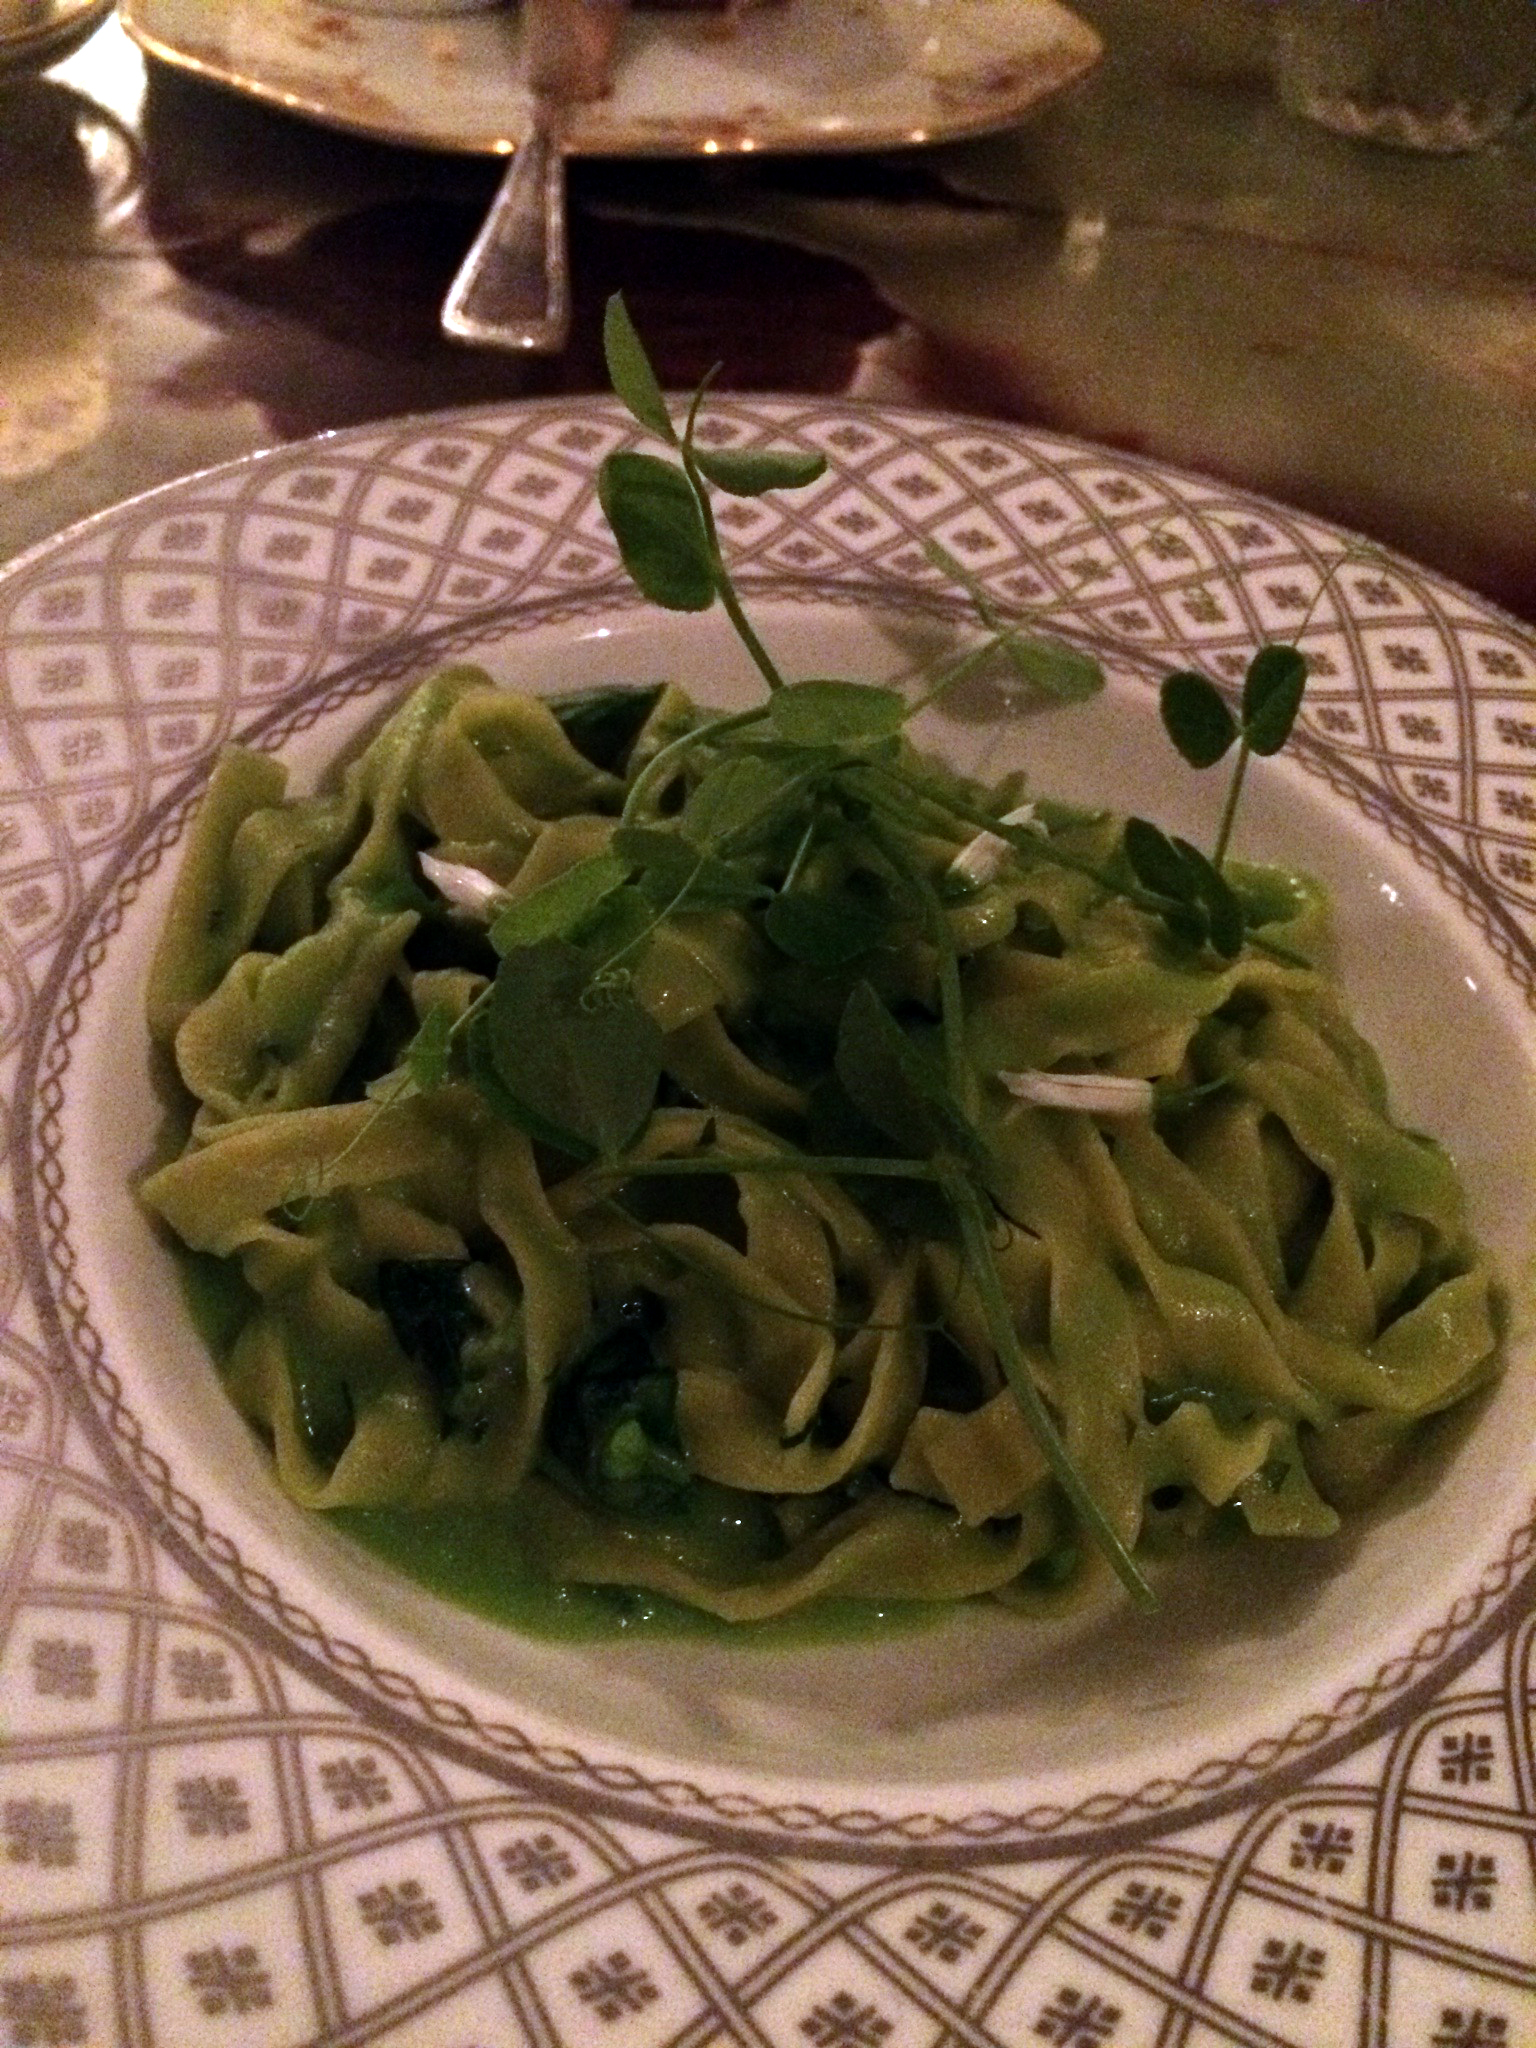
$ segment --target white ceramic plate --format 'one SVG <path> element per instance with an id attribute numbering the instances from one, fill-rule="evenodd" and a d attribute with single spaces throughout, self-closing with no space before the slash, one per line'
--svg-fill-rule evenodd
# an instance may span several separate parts
<path id="1" fill-rule="evenodd" d="M 633 9 L 621 30 L 612 95 L 577 110 L 564 142 L 569 155 L 649 156 L 880 148 L 953 138 L 1013 124 L 1041 100 L 1092 68 L 1102 49 L 1095 33 L 1057 0 L 778 0 L 725 27 L 721 18 Z M 475 153 L 507 153 L 527 134 L 532 110 L 520 73 L 518 13 L 511 8 L 445 21 L 355 12 L 307 0 L 125 0 L 120 9 L 129 32 L 154 56 L 295 112 L 390 141 Z"/>
<path id="2" fill-rule="evenodd" d="M 533 689 L 671 673 L 726 702 L 751 683 L 714 617 L 677 621 L 645 611 L 623 579 L 593 496 L 596 465 L 630 431 L 615 406 L 589 401 L 477 411 L 349 431 L 187 479 L 64 534 L 0 577 L 0 1072 L 10 1141 L 0 1216 L 0 2026 L 16 2044 L 388 2043 L 433 2048 L 751 2043 L 753 2048 L 1275 2048 L 1513 2048 L 1536 2040 L 1536 1788 L 1531 1693 L 1536 1377 L 1518 1303 L 1509 1374 L 1483 1412 L 1442 1446 L 1432 1476 L 1336 1548 L 1269 1548 L 1179 1569 L 1151 1624 L 1118 1607 L 1048 1631 L 978 1611 L 913 1638 L 819 1649 L 531 1642 L 433 1602 L 284 1501 L 218 1387 L 129 1185 L 153 1132 L 141 990 L 186 818 L 217 746 L 232 735 L 281 752 L 302 779 L 435 662 L 466 655 Z M 1387 1052 L 1401 1111 L 1447 1136 L 1469 1182 L 1476 1224 L 1519 1284 L 1535 1237 L 1536 644 L 1481 601 L 1312 519 L 1116 453 L 980 422 L 815 400 L 727 399 L 708 423 L 724 440 L 819 447 L 832 468 L 809 492 L 724 507 L 721 521 L 760 625 L 790 667 L 898 675 L 961 628 L 961 612 L 916 543 L 934 535 L 1007 603 L 1046 601 L 1109 656 L 1111 687 L 1092 708 L 1020 719 L 997 688 L 977 687 L 933 732 L 958 758 L 996 768 L 1022 751 L 1043 785 L 1208 831 L 1215 791 L 1177 765 L 1155 729 L 1153 681 L 1173 664 L 1238 675 L 1258 638 L 1302 635 L 1315 675 L 1293 748 L 1254 776 L 1246 845 L 1305 857 L 1337 890 L 1341 960 L 1362 1020 Z"/>

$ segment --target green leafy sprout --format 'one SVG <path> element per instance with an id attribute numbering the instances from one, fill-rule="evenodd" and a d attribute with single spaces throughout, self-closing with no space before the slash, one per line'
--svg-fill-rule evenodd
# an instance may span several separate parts
<path id="1" fill-rule="evenodd" d="M 1210 859 L 1182 838 L 1170 837 L 1144 819 L 1131 818 L 1123 838 L 1126 858 L 1139 883 L 1164 900 L 1162 914 L 1171 931 L 1196 943 L 1208 942 L 1222 958 L 1236 958 L 1249 934 L 1243 907 L 1222 873 L 1249 762 L 1254 755 L 1271 756 L 1285 747 L 1300 709 L 1307 678 L 1306 658 L 1292 645 L 1271 644 L 1261 647 L 1249 662 L 1237 716 L 1212 681 L 1195 671 L 1172 672 L 1161 684 L 1160 709 L 1163 726 L 1179 753 L 1190 766 L 1201 771 L 1222 760 L 1236 743 L 1237 754 Z"/>
<path id="2" fill-rule="evenodd" d="M 501 961 L 492 981 L 461 1018 L 430 1011 L 405 1057 L 410 1085 L 424 1089 L 466 1078 L 496 1112 L 553 1152 L 596 1169 L 617 1196 L 632 1181 L 694 1175 L 826 1176 L 847 1182 L 872 1208 L 901 1199 L 954 1239 L 974 1282 L 998 1361 L 1053 1475 L 1082 1526 L 1140 1605 L 1154 1602 L 1134 1559 L 1081 1476 L 1023 1354 L 992 1246 L 1006 1220 L 990 1193 L 991 1159 L 978 1119 L 981 1082 L 965 1052 L 961 970 L 944 892 L 915 853 L 914 829 L 992 833 L 1015 859 L 1066 866 L 1160 919 L 1171 943 L 1198 959 L 1232 960 L 1249 941 L 1306 966 L 1263 933 L 1222 871 L 1249 759 L 1283 747 L 1299 709 L 1307 668 L 1296 648 L 1267 645 L 1252 660 L 1236 715 L 1212 681 L 1185 671 L 1162 684 L 1162 722 L 1184 761 L 1201 770 L 1238 751 L 1213 854 L 1132 817 L 1113 860 L 1095 864 L 1030 825 L 1009 825 L 972 786 L 929 769 L 903 742 L 908 722 L 985 662 L 1003 659 L 1034 691 L 1072 703 L 1101 688 L 1104 675 L 1092 655 L 1001 615 L 986 591 L 940 547 L 928 545 L 929 561 L 969 594 L 986 636 L 933 678 L 914 703 L 891 688 L 838 678 L 786 679 L 747 617 L 723 556 L 710 491 L 743 498 L 816 484 L 827 465 L 815 452 L 700 447 L 696 431 L 711 372 L 677 425 L 620 295 L 605 312 L 604 347 L 613 391 L 665 454 L 621 448 L 603 461 L 597 491 L 627 571 L 644 596 L 669 611 L 723 609 L 767 689 L 752 708 L 701 720 L 657 748 L 632 777 L 610 845 L 500 911 L 489 934 Z M 731 1153 L 712 1137 L 684 1156 L 640 1157 L 633 1150 L 653 1111 L 664 1070 L 663 1035 L 632 987 L 633 967 L 668 918 L 710 909 L 754 910 L 775 952 L 846 989 L 835 1026 L 827 1139 Z M 607 1485 L 672 1489 L 683 1456 L 643 1361 L 586 1375 L 583 1398 L 613 1410 Z M 934 953 L 938 1017 L 928 1028 L 899 1019 L 862 969 L 900 929 L 919 931 Z M 573 699 L 569 729 L 624 749 L 635 734 L 630 691 Z M 640 1420 L 657 1470 L 619 1470 Z"/>

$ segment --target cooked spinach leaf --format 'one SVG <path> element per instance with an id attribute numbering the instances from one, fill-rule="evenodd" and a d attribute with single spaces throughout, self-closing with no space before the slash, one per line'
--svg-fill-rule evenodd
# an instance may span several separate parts
<path id="1" fill-rule="evenodd" d="M 625 1516 L 653 1516 L 677 1507 L 692 1481 L 676 1425 L 676 1377 L 656 1352 L 653 1340 L 664 1318 L 664 1305 L 653 1295 L 642 1293 L 625 1301 L 556 1383 L 551 1396 L 545 1439 L 554 1458 L 585 1493 L 606 1510 Z"/>
<path id="2" fill-rule="evenodd" d="M 660 683 L 646 687 L 602 686 L 551 699 L 550 708 L 571 744 L 593 765 L 609 773 L 621 774 L 634 742 L 662 696 L 665 685 Z"/>
<path id="3" fill-rule="evenodd" d="M 463 1281 L 468 1262 L 442 1259 L 404 1260 L 381 1260 L 376 1273 L 377 1301 L 401 1349 L 427 1372 L 446 1409 L 460 1388 L 464 1344 L 484 1326 Z"/>

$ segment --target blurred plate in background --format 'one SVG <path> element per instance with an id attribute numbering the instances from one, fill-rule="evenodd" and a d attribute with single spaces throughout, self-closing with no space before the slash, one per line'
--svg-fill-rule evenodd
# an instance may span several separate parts
<path id="1" fill-rule="evenodd" d="M 734 17 L 635 9 L 623 27 L 612 94 L 581 109 L 564 141 L 568 155 L 643 156 L 873 149 L 943 140 L 1007 126 L 1094 66 L 1103 48 L 1095 32 L 1056 0 L 784 0 Z M 390 141 L 469 153 L 508 154 L 528 132 L 532 105 L 520 75 L 519 18 L 509 9 L 436 20 L 325 7 L 312 0 L 244 0 L 212 9 L 201 0 L 123 0 L 124 25 L 149 54 L 250 95 L 329 124 Z"/>
<path id="2" fill-rule="evenodd" d="M 39 68 L 66 55 L 111 11 L 111 0 L 0 0 L 0 82 L 14 72 Z"/>

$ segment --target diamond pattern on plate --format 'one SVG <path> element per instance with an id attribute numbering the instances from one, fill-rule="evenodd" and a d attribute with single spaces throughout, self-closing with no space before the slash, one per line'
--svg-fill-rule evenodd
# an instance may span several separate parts
<path id="1" fill-rule="evenodd" d="M 112 657 L 105 640 L 78 638 L 24 643 L 14 649 L 6 665 L 10 703 L 21 711 L 90 708 L 110 703 L 116 696 L 116 674 Z"/>
<path id="2" fill-rule="evenodd" d="M 658 2048 L 705 2008 L 704 1991 L 682 1958 L 638 1902 L 628 1901 L 601 1908 L 579 1923 L 529 1945 L 523 1963 L 527 1979 L 561 2040 L 622 2044 L 622 2048 Z"/>
<path id="3" fill-rule="evenodd" d="M 174 632 L 178 634 L 214 635 L 220 629 L 220 579 L 204 571 L 178 567 L 161 570 L 147 569 L 126 571 L 115 594 L 118 629 L 130 636 L 148 632 Z"/>
<path id="4" fill-rule="evenodd" d="M 221 512 L 204 511 L 194 514 L 174 512 L 162 518 L 149 521 L 133 535 L 127 547 L 122 550 L 122 558 L 131 561 L 153 561 L 181 566 L 191 563 L 216 563 L 222 553 L 228 529 L 227 516 Z"/>
<path id="5" fill-rule="evenodd" d="M 8 2040 L 23 2048 L 87 2048 L 97 2040 L 106 2039 L 115 2005 L 112 1960 L 105 1941 L 74 1941 L 31 1946 L 0 1957 L 0 2021 L 9 2029 Z"/>
<path id="6" fill-rule="evenodd" d="M 713 2037 L 791 2048 L 925 2048 L 944 2033 L 975 2048 L 1358 2040 L 1367 2014 L 1414 2048 L 1508 2048 L 1536 2031 L 1531 1621 L 1518 1619 L 1466 1670 L 1433 1661 L 1530 1567 L 1532 1532 L 1516 1530 L 1488 1585 L 1385 1685 L 1377 1748 L 1272 1795 L 1251 1759 L 1211 1763 L 1201 1781 L 1238 1791 L 1225 1810 L 1180 1836 L 1177 1786 L 1158 1838 L 979 1868 L 908 1867 L 902 1846 L 944 1839 L 948 1816 L 763 1812 L 734 1792 L 725 1821 L 755 1838 L 711 1844 L 712 1809 L 694 1787 L 656 1787 L 560 1746 L 531 1787 L 462 1715 L 326 1635 L 218 1535 L 218 1507 L 177 1494 L 79 1323 L 69 1359 L 44 1354 L 17 1284 L 23 1253 L 0 1214 L 0 1874 L 0 2032 L 19 2042 L 331 2042 L 365 2010 L 367 2038 L 408 2048 L 539 2039 L 553 2048 Z M 136 831 L 226 734 L 277 718 L 295 730 L 319 717 L 320 692 L 404 677 L 400 638 L 429 627 L 444 650 L 622 589 L 591 490 L 602 454 L 636 437 L 616 407 L 517 407 L 343 435 L 194 480 L 48 549 L 0 582 L 0 1053 L 43 1025 L 32 990 L 87 930 Z M 950 620 L 963 606 L 919 544 L 943 536 L 1005 605 L 1042 606 L 1140 675 L 1197 656 L 1234 683 L 1255 635 L 1300 633 L 1313 661 L 1305 760 L 1366 804 L 1483 878 L 1457 898 L 1484 933 L 1536 906 L 1531 636 L 1434 578 L 1288 512 L 1125 458 L 1001 426 L 803 402 L 721 401 L 722 445 L 814 445 L 834 467 L 815 493 L 724 507 L 723 534 L 747 577 L 814 594 L 874 588 Z M 780 1827 L 817 1830 L 861 1862 L 819 1867 Z M 44 1173 L 50 1251 L 67 1261 L 69 1216 Z M 649 1808 L 644 1834 L 603 1809 L 608 1790 Z M 46 1068 L 50 1117 L 71 1080 L 67 1058 Z M 959 1836 L 974 1850 L 1004 1818 L 973 1814 Z M 1413 1675 L 1427 1682 L 1411 1710 L 1391 1690 Z M 1509 941 L 1503 959 L 1529 993 L 1526 957 Z M 68 1378 L 82 1404 L 66 1435 L 61 1397 Z M 90 1000 L 90 973 L 74 969 L 67 1002 Z M 103 1482 L 108 1450 L 134 1477 Z M 1313 1715 L 1292 1756 L 1328 1729 Z"/>
<path id="7" fill-rule="evenodd" d="M 110 1823 L 118 1768 L 109 1752 L 83 1755 L 31 1754 L 0 1760 L 0 1871 L 7 1896 L 6 1918 L 15 1927 L 44 1924 L 86 1911 L 111 1891 L 114 1832 Z"/>
<path id="8" fill-rule="evenodd" d="M 283 1860 L 290 1836 L 283 1822 L 282 1761 L 270 1740 L 250 1735 L 225 1734 L 214 1728 L 203 1738 L 156 1746 L 146 1758 L 143 1782 L 144 1824 L 141 1847 L 141 1882 L 145 1893 L 170 1899 L 218 1880 Z"/>
<path id="9" fill-rule="evenodd" d="M 610 1884 L 618 1867 L 600 1839 L 595 1843 L 589 1834 L 550 1814 L 530 1811 L 497 1818 L 474 1831 L 476 1849 L 494 1890 L 499 1912 L 509 1926 L 521 1929 L 552 1915 L 564 1915 L 574 1899 L 595 1895 Z"/>
<path id="10" fill-rule="evenodd" d="M 147 2014 L 158 2038 L 200 2048 L 259 2039 L 265 2048 L 292 2048 L 315 2037 L 318 2016 L 312 1951 L 307 1951 L 301 1903 L 295 1885 L 269 1884 L 157 1918 L 143 1931 Z"/>
<path id="11" fill-rule="evenodd" d="M 383 2006 L 424 1976 L 441 1974 L 475 1955 L 483 1946 L 487 1932 L 448 1845 L 428 1825 L 418 1836 L 401 1835 L 383 1845 L 331 1861 L 321 1872 L 320 1885 L 344 2009 L 354 2015 Z"/>
<path id="12" fill-rule="evenodd" d="M 289 514 L 251 512 L 241 523 L 236 557 L 239 567 L 260 574 L 322 585 L 332 573 L 337 540 L 334 528 L 326 523 Z"/>

